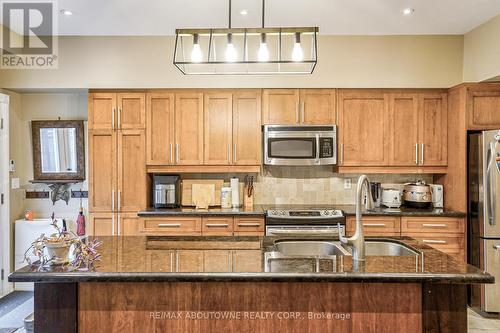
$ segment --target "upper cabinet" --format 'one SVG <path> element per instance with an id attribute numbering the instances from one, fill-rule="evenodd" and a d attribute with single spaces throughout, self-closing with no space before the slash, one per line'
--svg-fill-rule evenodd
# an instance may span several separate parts
<path id="1" fill-rule="evenodd" d="M 468 128 L 471 129 L 483 130 L 500 128 L 500 91 L 498 86 L 495 86 L 496 90 L 493 89 L 489 90 L 469 88 L 467 94 L 467 106 L 466 110 L 468 115 Z"/>
<path id="2" fill-rule="evenodd" d="M 261 94 L 257 89 L 252 91 L 242 91 L 233 93 L 233 107 L 232 112 L 233 118 L 232 122 L 233 144 L 233 164 L 242 166 L 247 165 L 260 165 L 262 156 L 261 123 Z"/>
<path id="3" fill-rule="evenodd" d="M 175 135 L 175 164 L 180 165 L 194 165 L 203 164 L 203 125 L 204 121 L 203 116 L 203 94 L 199 92 L 189 92 L 185 93 L 175 93 Z"/>
<path id="4" fill-rule="evenodd" d="M 131 129 L 145 129 L 145 93 L 129 92 L 131 93 L 89 93 L 89 113 L 88 117 L 90 130 L 108 130 Z"/>
<path id="5" fill-rule="evenodd" d="M 302 124 L 307 125 L 328 125 L 336 123 L 335 110 L 335 89 L 264 89 L 262 94 L 263 118 L 263 124 L 295 125 Z"/>
<path id="6" fill-rule="evenodd" d="M 437 92 L 393 92 L 389 90 L 356 90 L 340 90 L 338 95 L 339 139 L 339 160 L 340 172 L 426 172 L 435 173 L 444 172 L 447 164 L 447 94 Z"/>
<path id="7" fill-rule="evenodd" d="M 173 93 L 151 93 L 147 94 L 146 113 L 146 117 L 147 157 L 147 165 L 170 165 L 174 164 L 173 148 L 174 140 L 174 124 L 175 118 L 174 114 L 175 106 L 175 98 Z"/>
<path id="8" fill-rule="evenodd" d="M 211 165 L 226 165 L 232 163 L 232 93 L 206 93 L 204 97 L 204 164 Z"/>

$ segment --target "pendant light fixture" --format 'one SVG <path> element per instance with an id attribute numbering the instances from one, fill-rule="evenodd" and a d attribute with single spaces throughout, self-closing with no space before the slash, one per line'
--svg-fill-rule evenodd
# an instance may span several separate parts
<path id="1" fill-rule="evenodd" d="M 318 27 L 281 27 L 265 28 L 265 0 L 262 0 L 262 26 L 258 28 L 232 28 L 232 0 L 229 0 L 228 12 L 229 12 L 228 28 L 184 29 L 177 29 L 175 43 L 173 64 L 184 74 L 311 74 L 314 70 L 317 60 L 317 43 Z"/>

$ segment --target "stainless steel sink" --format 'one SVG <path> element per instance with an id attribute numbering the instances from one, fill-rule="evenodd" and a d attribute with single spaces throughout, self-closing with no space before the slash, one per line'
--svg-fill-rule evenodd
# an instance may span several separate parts
<path id="1" fill-rule="evenodd" d="M 366 256 L 415 256 L 419 254 L 419 253 L 404 245 L 395 242 L 387 241 L 365 241 L 365 248 Z M 351 248 L 347 248 L 348 251 L 351 252 Z"/>
<path id="2" fill-rule="evenodd" d="M 340 242 L 314 241 L 277 241 L 275 244 L 276 251 L 285 256 L 334 256 L 351 255 L 348 251 L 341 246 Z"/>

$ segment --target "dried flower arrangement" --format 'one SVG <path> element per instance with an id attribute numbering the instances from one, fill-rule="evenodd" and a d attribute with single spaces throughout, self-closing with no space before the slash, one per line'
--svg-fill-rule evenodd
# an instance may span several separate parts
<path id="1" fill-rule="evenodd" d="M 55 265 L 60 264 L 65 265 L 69 265 L 74 269 L 82 271 L 94 270 L 96 261 L 100 261 L 101 254 L 96 249 L 103 243 L 96 239 L 86 242 L 79 238 L 74 233 L 70 233 L 66 230 L 61 228 L 57 225 L 57 221 L 52 213 L 52 221 L 51 225 L 58 231 L 48 237 L 44 233 L 32 242 L 30 247 L 25 251 L 24 260 L 31 266 L 32 262 L 28 255 L 29 251 L 32 250 L 32 254 L 38 258 L 38 269 L 41 270 L 48 265 Z M 73 259 L 69 262 L 69 249 L 74 244 Z M 45 249 L 47 249 L 48 255 L 45 254 Z"/>

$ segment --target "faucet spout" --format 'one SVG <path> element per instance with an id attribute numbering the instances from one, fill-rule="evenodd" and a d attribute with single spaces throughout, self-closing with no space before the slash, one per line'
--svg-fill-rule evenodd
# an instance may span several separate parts
<path id="1" fill-rule="evenodd" d="M 373 208 L 373 199 L 372 194 L 370 188 L 370 182 L 366 174 L 359 177 L 357 184 L 356 197 L 356 218 L 355 231 L 353 236 L 347 238 L 339 234 L 339 238 L 341 242 L 348 245 L 352 247 L 352 252 L 353 260 L 357 262 L 361 261 L 365 261 L 365 245 L 363 228 L 362 219 L 362 204 L 363 190 L 365 189 L 367 194 L 366 209 L 369 210 Z"/>

